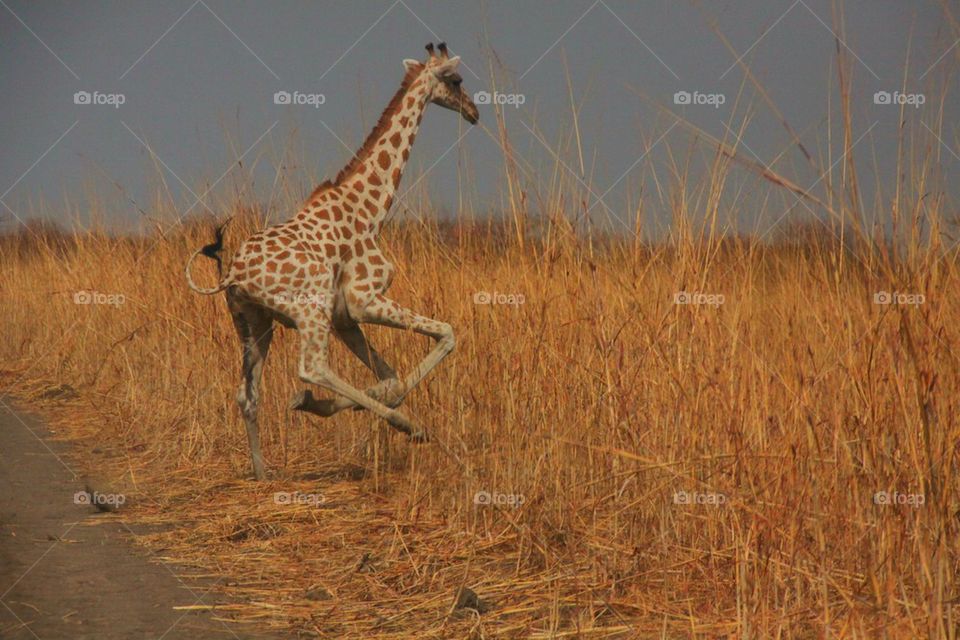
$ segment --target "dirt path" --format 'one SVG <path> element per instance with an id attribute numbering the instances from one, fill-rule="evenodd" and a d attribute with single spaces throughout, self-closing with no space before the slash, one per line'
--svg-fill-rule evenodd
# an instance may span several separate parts
<path id="1" fill-rule="evenodd" d="M 70 462 L 60 455 L 67 447 L 50 441 L 48 428 L 35 418 L 10 412 L 8 398 L 0 402 L 0 639 L 87 639 L 110 640 L 150 638 L 169 640 L 182 638 L 243 639 L 254 637 L 250 630 L 214 620 L 210 611 L 183 611 L 173 607 L 217 604 L 213 596 L 194 583 L 184 584 L 164 565 L 150 561 L 147 555 L 127 542 L 130 531 L 112 515 L 98 513 L 92 506 L 74 504 L 74 494 L 84 486 L 66 466 Z M 105 520 L 98 526 L 88 526 L 93 519 Z"/>

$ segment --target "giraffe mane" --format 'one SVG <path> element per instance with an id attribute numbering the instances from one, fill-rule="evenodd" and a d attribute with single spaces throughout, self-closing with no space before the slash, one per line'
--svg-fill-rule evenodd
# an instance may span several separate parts
<path id="1" fill-rule="evenodd" d="M 368 159 L 374 145 L 388 128 L 391 119 L 399 110 L 402 105 L 403 99 L 413 82 L 418 77 L 424 66 L 422 65 L 409 69 L 406 73 L 399 88 L 382 113 L 378 121 L 359 149 L 352 158 L 338 173 L 334 180 L 325 180 L 311 192 L 310 200 L 326 190 L 341 185 L 344 179 L 353 173 L 361 163 Z"/>

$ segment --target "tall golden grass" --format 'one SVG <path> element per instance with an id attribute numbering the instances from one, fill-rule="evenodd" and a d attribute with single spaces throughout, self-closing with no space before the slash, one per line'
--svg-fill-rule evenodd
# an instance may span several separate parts
<path id="1" fill-rule="evenodd" d="M 775 241 L 724 232 L 738 200 L 727 201 L 727 178 L 746 160 L 734 142 L 717 142 L 715 159 L 700 184 L 690 184 L 676 160 L 673 187 L 664 184 L 676 232 L 660 243 L 580 232 L 570 221 L 584 211 L 582 188 L 569 178 L 532 183 L 501 125 L 493 135 L 504 147 L 506 222 L 438 222 L 428 198 L 419 200 L 420 217 L 387 228 L 383 242 L 399 272 L 390 294 L 405 305 L 454 325 L 459 348 L 407 399 L 406 409 L 425 424 L 438 444 L 412 445 L 365 412 L 345 412 L 326 420 L 290 412 L 285 405 L 298 389 L 296 334 L 279 328 L 262 387 L 261 431 L 272 480 L 253 484 L 242 422 L 233 401 L 239 378 L 239 346 L 222 299 L 196 296 L 183 284 L 182 263 L 191 250 L 210 240 L 211 224 L 194 220 L 167 233 L 118 238 L 96 230 L 64 234 L 34 226 L 1 241 L 4 383 L 28 404 L 45 407 L 59 434 L 76 442 L 76 467 L 121 482 L 135 502 L 122 516 L 127 522 L 164 524 L 162 531 L 137 538 L 159 556 L 211 577 L 229 599 L 217 615 L 318 637 L 922 637 L 955 638 L 960 635 L 959 354 L 958 253 L 945 247 L 946 201 L 939 191 L 935 144 L 904 145 L 910 174 L 877 218 L 893 215 L 896 236 L 887 239 L 866 226 L 852 160 L 833 166 L 824 197 L 790 189 L 832 217 L 825 227 L 799 225 Z M 430 347 L 425 337 L 372 327 L 367 336 L 399 371 L 408 371 Z M 372 377 L 337 343 L 331 359 L 346 377 L 365 387 Z M 228 230 L 230 248 L 265 222 L 248 212 Z M 459 587 L 471 587 L 486 605 L 480 614 L 453 607 Z M 320 506 L 276 504 L 274 493 L 323 494 Z M 75 304 L 80 290 L 123 295 L 123 304 Z M 768 168 L 758 172 L 756 190 L 789 188 L 792 183 Z M 922 304 L 877 304 L 880 291 L 922 296 Z M 481 292 L 522 296 L 522 305 L 478 304 Z M 514 497 L 523 504 L 475 504 L 478 491 Z M 676 304 L 678 292 L 707 294 L 715 304 Z M 534 221 L 528 209 L 533 200 L 556 214 Z M 66 401 L 48 389 L 66 383 L 80 394 Z M 846 122 L 840 127 L 846 152 L 854 153 Z M 771 205 L 755 212 L 758 217 L 782 212 Z"/>

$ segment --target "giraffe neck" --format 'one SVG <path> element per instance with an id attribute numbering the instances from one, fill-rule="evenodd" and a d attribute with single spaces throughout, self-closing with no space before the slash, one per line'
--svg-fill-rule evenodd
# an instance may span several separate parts
<path id="1" fill-rule="evenodd" d="M 353 159 L 337 176 L 336 184 L 344 189 L 348 198 L 351 191 L 357 194 L 356 216 L 365 221 L 374 233 L 378 233 L 393 201 L 406 163 L 420 124 L 427 102 L 428 95 L 425 78 L 421 74 L 411 73 L 406 76 L 400 89 L 385 109 L 378 123 Z"/>

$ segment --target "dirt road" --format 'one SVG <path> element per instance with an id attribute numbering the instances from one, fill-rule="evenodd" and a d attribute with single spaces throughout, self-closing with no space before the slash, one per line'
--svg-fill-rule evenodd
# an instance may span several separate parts
<path id="1" fill-rule="evenodd" d="M 91 506 L 74 503 L 74 494 L 84 486 L 68 467 L 69 462 L 62 454 L 67 448 L 49 440 L 49 431 L 41 421 L 10 410 L 9 398 L 0 399 L 0 639 L 96 639 L 100 640 L 148 638 L 170 640 L 182 638 L 242 639 L 266 636 L 213 619 L 211 611 L 180 611 L 173 607 L 217 604 L 208 587 L 182 583 L 167 566 L 151 561 L 148 556 L 128 543 L 130 531 L 112 515 L 99 513 Z M 92 519 L 106 520 L 98 526 L 87 526 Z"/>

